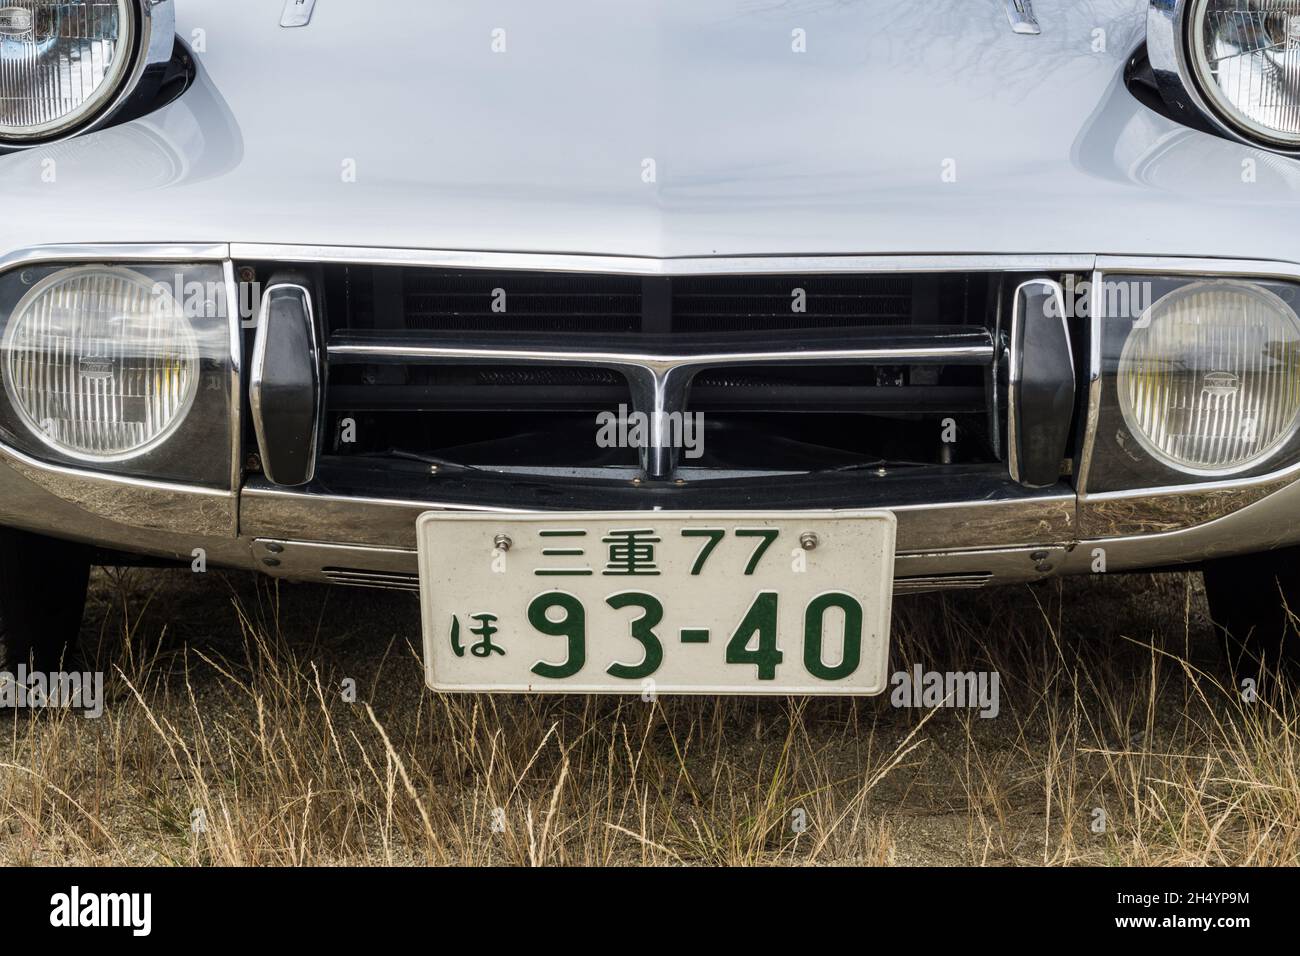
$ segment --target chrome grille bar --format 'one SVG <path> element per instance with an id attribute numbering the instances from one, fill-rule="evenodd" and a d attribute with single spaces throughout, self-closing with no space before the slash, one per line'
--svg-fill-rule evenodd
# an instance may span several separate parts
<path id="1" fill-rule="evenodd" d="M 394 337 L 391 333 L 334 335 L 328 342 L 327 354 L 330 364 L 436 364 L 585 366 L 613 369 L 626 377 L 634 410 L 645 414 L 653 429 L 648 446 L 641 451 L 641 465 L 650 478 L 668 478 L 673 472 L 676 457 L 670 439 L 670 413 L 686 411 L 688 393 L 695 376 L 703 370 L 720 367 L 798 365 L 993 365 L 995 353 L 993 338 L 987 328 L 945 327 L 860 330 L 851 335 L 805 336 L 785 349 L 744 347 L 753 337 L 705 337 L 692 341 L 646 337 L 622 340 L 592 339 L 583 346 L 560 349 L 516 335 L 505 339 L 422 334 Z"/>

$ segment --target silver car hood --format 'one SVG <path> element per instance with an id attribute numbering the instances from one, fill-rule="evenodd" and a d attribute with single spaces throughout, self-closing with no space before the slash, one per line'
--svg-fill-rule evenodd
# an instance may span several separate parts
<path id="1" fill-rule="evenodd" d="M 1034 0 L 1042 35 L 1013 34 L 1002 0 L 564 0 L 502 0 L 489 6 L 457 0 L 318 0 L 310 26 L 282 29 L 279 0 L 177 0 L 180 35 L 197 50 L 199 80 L 180 100 L 142 120 L 46 148 L 0 157 L 0 253 L 43 243 L 246 242 L 602 254 L 654 257 L 786 254 L 967 253 L 1117 253 L 1299 259 L 1300 164 L 1178 126 L 1141 106 L 1122 84 L 1124 62 L 1143 39 L 1146 0 Z"/>

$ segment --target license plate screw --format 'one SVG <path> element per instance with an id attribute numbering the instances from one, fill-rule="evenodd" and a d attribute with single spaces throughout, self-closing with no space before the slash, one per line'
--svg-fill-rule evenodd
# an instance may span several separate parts
<path id="1" fill-rule="evenodd" d="M 503 552 L 508 552 L 511 548 L 513 543 L 511 538 L 504 534 L 497 534 L 494 539 L 494 546 L 497 551 Z"/>
<path id="2" fill-rule="evenodd" d="M 819 543 L 819 538 L 814 532 L 805 532 L 801 534 L 799 541 L 802 548 L 807 551 L 811 551 L 818 547 Z"/>

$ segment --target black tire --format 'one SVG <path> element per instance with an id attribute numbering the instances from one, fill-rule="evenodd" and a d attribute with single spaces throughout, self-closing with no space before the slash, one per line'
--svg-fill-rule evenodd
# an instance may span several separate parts
<path id="1" fill-rule="evenodd" d="M 1300 675 L 1300 638 L 1296 618 L 1300 616 L 1300 548 L 1288 548 L 1268 552 L 1217 560 L 1204 565 L 1204 579 L 1211 616 L 1218 628 L 1231 664 L 1238 673 L 1258 674 L 1262 668 L 1289 672 L 1290 676 Z"/>
<path id="2" fill-rule="evenodd" d="M 12 672 L 22 662 L 41 670 L 53 670 L 69 662 L 69 652 L 75 645 L 84 611 L 90 564 L 86 550 L 81 546 L 0 527 L 0 670 Z"/>

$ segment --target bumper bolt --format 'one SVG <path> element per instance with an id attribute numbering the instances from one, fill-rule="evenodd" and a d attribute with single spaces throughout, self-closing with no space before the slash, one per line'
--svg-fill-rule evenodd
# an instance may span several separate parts
<path id="1" fill-rule="evenodd" d="M 508 536 L 504 534 L 497 534 L 494 539 L 494 548 L 503 553 L 508 552 L 511 548 L 513 544 L 512 539 Z"/>
<path id="2" fill-rule="evenodd" d="M 799 539 L 801 547 L 806 551 L 811 551 L 817 548 L 819 544 L 819 538 L 815 533 L 809 532 L 804 532 Z"/>

